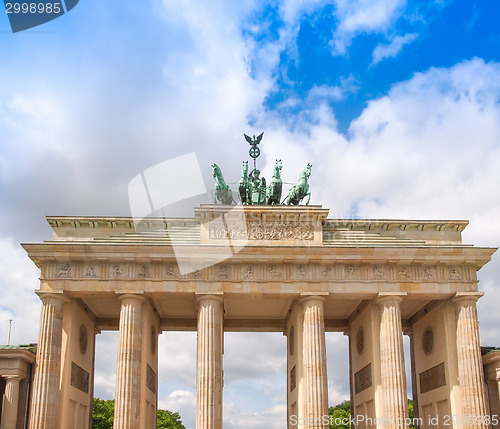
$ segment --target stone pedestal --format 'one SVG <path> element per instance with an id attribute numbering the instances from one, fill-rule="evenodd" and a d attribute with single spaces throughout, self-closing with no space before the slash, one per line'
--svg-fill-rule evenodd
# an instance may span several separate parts
<path id="1" fill-rule="evenodd" d="M 323 417 L 328 414 L 328 395 L 324 320 L 323 305 L 325 298 L 317 296 L 310 296 L 301 299 L 303 318 L 302 330 L 303 334 L 302 341 L 303 347 L 302 351 L 303 373 L 302 382 L 303 386 L 302 401 L 303 416 L 310 429 L 319 429 L 328 428 L 328 424 L 324 426 Z"/>
<path id="2" fill-rule="evenodd" d="M 62 329 L 63 307 L 66 300 L 61 295 L 48 293 L 40 294 L 42 302 L 38 347 L 34 383 L 31 406 L 30 429 L 38 429 L 59 428 L 59 394 L 61 359 Z"/>
<path id="3" fill-rule="evenodd" d="M 18 376 L 7 376 L 6 379 L 5 393 L 4 394 L 2 412 L 2 419 L 0 429 L 16 429 L 17 423 L 18 406 L 19 398 L 19 384 L 22 378 Z"/>
<path id="4" fill-rule="evenodd" d="M 121 303 L 117 365 L 114 423 L 114 429 L 138 429 L 140 420 L 140 381 L 141 359 L 141 343 L 143 298 L 139 295 L 128 294 L 120 296 Z"/>
<path id="5" fill-rule="evenodd" d="M 406 382 L 404 360 L 402 328 L 400 304 L 402 300 L 402 296 L 389 294 L 379 296 L 377 302 L 380 307 L 380 367 L 383 398 L 383 417 L 386 428 L 408 428 L 407 420 L 408 416 Z"/>
<path id="6" fill-rule="evenodd" d="M 457 353 L 459 380 L 462 400 L 462 412 L 465 417 L 472 416 L 463 427 L 487 429 L 489 425 L 485 424 L 484 416 L 488 414 L 486 400 L 480 342 L 479 327 L 476 308 L 476 302 L 482 294 L 476 293 L 463 293 L 457 295 L 454 299 L 457 329 Z"/>
<path id="7" fill-rule="evenodd" d="M 197 402 L 196 429 L 222 429 L 222 363 L 223 341 L 223 301 L 221 297 L 212 295 L 202 295 L 198 299 L 197 356 Z"/>

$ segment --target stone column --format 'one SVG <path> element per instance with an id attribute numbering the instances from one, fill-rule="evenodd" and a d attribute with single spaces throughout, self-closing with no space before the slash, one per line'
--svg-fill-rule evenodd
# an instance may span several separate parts
<path id="1" fill-rule="evenodd" d="M 66 300 L 61 294 L 51 293 L 39 293 L 42 303 L 35 373 L 31 403 L 30 429 L 39 429 L 58 428 L 60 385 L 62 330 L 63 307 Z"/>
<path id="2" fill-rule="evenodd" d="M 386 428 L 408 428 L 408 410 L 404 358 L 402 328 L 400 304 L 403 296 L 395 294 L 379 294 L 377 301 L 380 307 L 380 364 L 383 398 L 383 413 L 384 423 Z"/>
<path id="3" fill-rule="evenodd" d="M 140 383 L 142 316 L 142 308 L 144 299 L 142 296 L 133 294 L 125 294 L 120 297 L 121 303 L 117 365 L 115 400 L 114 425 L 114 429 L 137 429 L 139 426 L 140 412 Z"/>
<path id="4" fill-rule="evenodd" d="M 456 336 L 459 380 L 462 400 L 462 412 L 465 417 L 472 416 L 476 420 L 469 423 L 469 418 L 463 427 L 472 428 L 482 428 L 486 429 L 489 425 L 484 423 L 484 418 L 487 414 L 486 396 L 484 385 L 484 380 L 480 342 L 480 338 L 479 327 L 476 308 L 476 302 L 482 294 L 474 293 L 457 293 L 454 299 L 457 327 Z"/>
<path id="5" fill-rule="evenodd" d="M 328 429 L 328 424 L 324 425 L 323 417 L 328 414 L 328 393 L 326 359 L 325 333 L 323 305 L 326 298 L 319 296 L 308 296 L 301 299 L 303 318 L 303 338 L 302 359 L 303 365 L 302 372 L 303 376 L 301 381 L 303 386 L 302 401 L 303 417 L 309 429 Z"/>
<path id="6" fill-rule="evenodd" d="M 196 429 L 222 429 L 222 389 L 223 385 L 222 372 L 223 330 L 223 298 L 213 295 L 203 295 L 198 298 L 197 356 L 197 397 L 196 420 Z"/>
<path id="7" fill-rule="evenodd" d="M 0 429 L 16 429 L 17 423 L 18 408 L 19 396 L 19 384 L 22 378 L 19 376 L 6 376 L 6 382 L 5 391 L 3 399 L 2 415 L 2 419 Z"/>

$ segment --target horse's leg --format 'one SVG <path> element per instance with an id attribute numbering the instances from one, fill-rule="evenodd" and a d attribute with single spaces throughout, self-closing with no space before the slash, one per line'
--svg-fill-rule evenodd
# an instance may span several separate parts
<path id="1" fill-rule="evenodd" d="M 311 194 L 310 190 L 306 195 L 308 196 L 308 201 L 307 199 L 306 205 L 309 205 Z"/>

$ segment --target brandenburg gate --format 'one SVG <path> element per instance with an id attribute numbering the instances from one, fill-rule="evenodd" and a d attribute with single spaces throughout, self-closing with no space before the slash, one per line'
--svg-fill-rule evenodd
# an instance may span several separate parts
<path id="1" fill-rule="evenodd" d="M 482 295 L 478 290 L 477 271 L 488 262 L 495 250 L 461 243 L 466 221 L 328 219 L 329 211 L 319 206 L 203 205 L 195 209 L 193 218 L 148 218 L 139 224 L 131 217 L 47 217 L 54 236 L 44 243 L 23 245 L 33 262 L 42 270 L 38 293 L 42 306 L 36 370 L 30 412 L 30 429 L 91 428 L 95 346 L 95 335 L 103 330 L 119 330 L 114 429 L 150 429 L 156 427 L 158 364 L 158 334 L 164 331 L 197 331 L 197 382 L 196 429 L 222 429 L 223 416 L 223 373 L 224 331 L 282 331 L 287 338 L 287 378 L 288 428 L 329 428 L 324 418 L 328 413 L 325 332 L 338 331 L 348 336 L 352 412 L 358 427 L 408 428 L 407 392 L 402 334 L 409 335 L 411 347 L 411 376 L 415 416 L 422 419 L 420 427 L 491 428 L 481 358 L 476 302 Z"/>

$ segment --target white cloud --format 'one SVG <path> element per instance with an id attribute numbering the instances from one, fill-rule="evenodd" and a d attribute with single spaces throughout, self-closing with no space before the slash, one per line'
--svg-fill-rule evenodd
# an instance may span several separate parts
<path id="1" fill-rule="evenodd" d="M 177 390 L 172 392 L 167 396 L 158 400 L 158 408 L 168 410 L 174 412 L 178 412 L 184 425 L 188 429 L 195 429 L 196 425 L 196 395 L 191 391 L 181 390 Z"/>
<path id="2" fill-rule="evenodd" d="M 389 44 L 380 44 L 374 49 L 373 54 L 373 59 L 372 64 L 376 64 L 385 58 L 396 57 L 403 48 L 406 45 L 412 42 L 418 37 L 418 33 L 409 33 L 402 36 L 396 36 L 391 40 Z"/>
<path id="3" fill-rule="evenodd" d="M 27 257 L 25 251 L 11 239 L 0 238 L 0 344 L 7 344 L 8 335 L 9 319 L 12 319 L 11 344 L 24 344 L 32 342 L 37 342 L 38 330 L 32 328 L 38 326 L 40 314 L 40 301 L 34 293 L 34 289 L 39 289 L 38 279 L 40 272 Z"/>
<path id="4" fill-rule="evenodd" d="M 229 403 L 224 405 L 224 427 L 230 429 L 260 429 L 264 427 L 272 429 L 281 429 L 286 426 L 286 417 L 287 413 L 285 404 L 277 404 L 265 409 L 261 409 L 252 413 L 247 414 L 239 412 L 239 407 L 235 404 Z"/>
<path id="5" fill-rule="evenodd" d="M 177 332 L 165 331 L 159 337 L 159 343 L 158 347 L 159 353 L 159 384 L 168 384 L 169 387 L 174 386 L 175 389 L 188 390 L 196 390 L 196 332 Z"/>
<path id="6" fill-rule="evenodd" d="M 361 33 L 383 33 L 403 14 L 406 4 L 406 0 L 335 0 L 335 15 L 338 20 L 338 25 L 334 32 L 334 36 L 331 43 L 334 54 L 344 55 L 355 36 Z"/>

